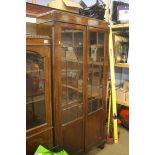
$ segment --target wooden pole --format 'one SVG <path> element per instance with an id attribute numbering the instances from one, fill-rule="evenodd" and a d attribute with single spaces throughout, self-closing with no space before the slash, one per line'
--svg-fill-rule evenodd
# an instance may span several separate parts
<path id="1" fill-rule="evenodd" d="M 109 0 L 106 0 L 106 13 L 105 11 L 106 15 L 106 21 L 109 22 Z"/>

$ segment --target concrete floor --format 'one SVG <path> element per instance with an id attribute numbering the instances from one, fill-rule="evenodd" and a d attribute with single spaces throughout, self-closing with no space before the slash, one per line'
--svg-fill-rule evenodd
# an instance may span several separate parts
<path id="1" fill-rule="evenodd" d="M 119 142 L 116 144 L 105 144 L 105 148 L 103 149 L 96 148 L 91 151 L 85 155 L 129 155 L 129 131 L 126 129 L 122 127 L 119 127 L 120 134 L 119 137 Z"/>

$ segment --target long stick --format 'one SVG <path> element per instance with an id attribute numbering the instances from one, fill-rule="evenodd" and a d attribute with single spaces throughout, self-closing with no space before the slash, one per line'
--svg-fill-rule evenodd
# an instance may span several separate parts
<path id="1" fill-rule="evenodd" d="M 113 121 L 113 125 L 114 137 L 113 135 L 114 139 L 114 143 L 118 143 L 118 131 L 117 116 L 117 110 L 116 99 L 116 95 L 115 80 L 115 75 L 114 60 L 113 47 L 112 32 L 111 27 L 110 29 L 109 44 L 109 53 L 110 69 L 111 84 L 112 98 L 112 112 L 113 116 L 112 114 L 113 119 L 112 117 Z"/>

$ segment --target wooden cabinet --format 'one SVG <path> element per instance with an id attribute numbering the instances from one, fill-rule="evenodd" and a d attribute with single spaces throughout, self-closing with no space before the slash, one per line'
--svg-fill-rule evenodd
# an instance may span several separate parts
<path id="1" fill-rule="evenodd" d="M 92 147 L 104 145 L 105 136 L 106 104 L 107 77 L 108 59 L 108 39 L 109 31 L 108 24 L 104 21 L 93 19 L 70 13 L 58 11 L 52 11 L 41 15 L 37 19 L 37 33 L 40 35 L 45 35 L 51 37 L 52 41 L 51 51 L 52 65 L 52 90 L 54 117 L 54 141 L 55 145 L 62 145 L 67 152 L 71 155 L 76 154 L 82 154 L 82 152 L 87 151 Z"/>
<path id="2" fill-rule="evenodd" d="M 27 37 L 26 42 L 26 154 L 29 155 L 33 155 L 35 151 L 39 145 L 40 144 L 50 149 L 53 145 L 52 120 L 52 115 L 51 94 L 51 71 L 50 50 L 50 42 L 49 38 L 39 38 L 37 37 L 33 38 Z"/>

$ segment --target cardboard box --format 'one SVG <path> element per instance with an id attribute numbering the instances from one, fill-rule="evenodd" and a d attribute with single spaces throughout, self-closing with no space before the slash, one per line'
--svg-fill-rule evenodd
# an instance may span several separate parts
<path id="1" fill-rule="evenodd" d="M 76 2 L 74 2 L 70 0 L 56 0 L 48 3 L 48 7 L 57 8 L 55 9 L 65 10 L 70 12 L 79 13 L 79 9 L 82 8 L 80 4 Z"/>
<path id="2" fill-rule="evenodd" d="M 116 102 L 122 104 L 120 103 L 124 103 L 126 100 L 126 92 L 123 88 L 119 88 L 117 89 L 116 90 Z"/>
<path id="3" fill-rule="evenodd" d="M 129 92 L 126 92 L 126 102 L 129 103 Z"/>
<path id="4" fill-rule="evenodd" d="M 123 89 L 127 91 L 129 91 L 129 81 L 125 80 L 123 85 Z"/>

